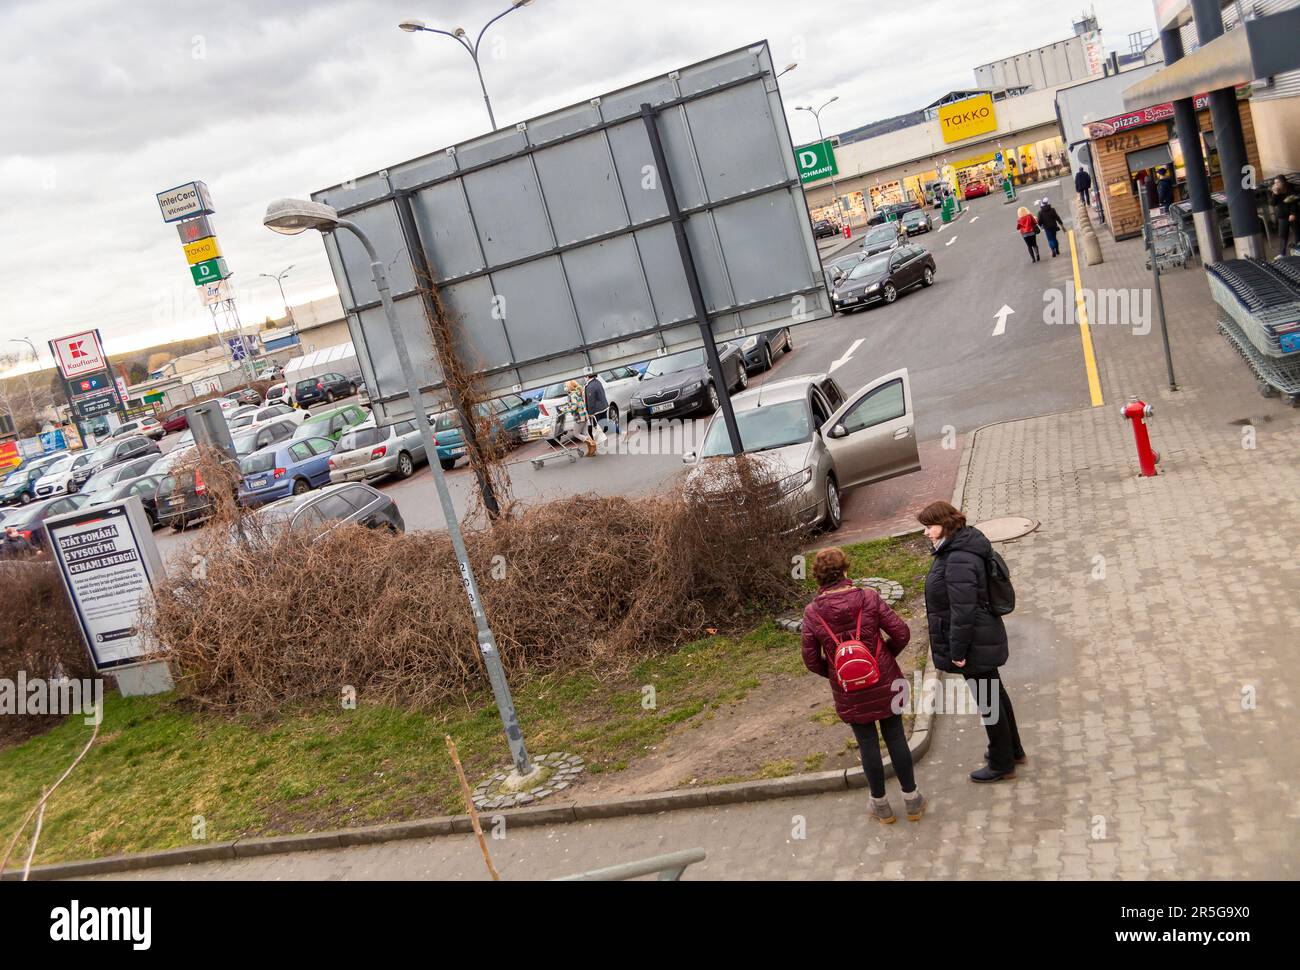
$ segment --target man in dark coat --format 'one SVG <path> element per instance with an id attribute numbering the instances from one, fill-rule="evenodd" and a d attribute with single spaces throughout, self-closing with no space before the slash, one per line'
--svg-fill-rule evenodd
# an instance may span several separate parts
<path id="1" fill-rule="evenodd" d="M 1081 167 L 1075 177 L 1075 188 L 1086 207 L 1090 202 L 1090 191 L 1092 184 L 1092 180 L 1088 171 Z"/>
<path id="2" fill-rule="evenodd" d="M 588 416 L 589 428 L 593 433 L 598 427 L 607 434 L 612 432 L 607 427 L 609 404 L 604 386 L 600 377 L 597 373 L 591 377 L 584 387 L 584 401 Z M 589 454 L 594 453 L 594 439 L 592 444 L 589 448 Z"/>
<path id="3" fill-rule="evenodd" d="M 1037 217 L 1038 223 L 1045 233 L 1053 258 L 1059 256 L 1060 247 L 1057 234 L 1064 228 L 1064 224 L 1057 212 L 1051 204 L 1049 199 L 1044 198 L 1041 203 Z"/>
<path id="4" fill-rule="evenodd" d="M 1300 191 L 1283 176 L 1279 175 L 1275 179 L 1271 187 L 1269 200 L 1273 208 L 1278 223 L 1279 239 L 1279 256 L 1287 256 L 1289 242 L 1300 241 Z"/>
<path id="5" fill-rule="evenodd" d="M 987 782 L 1015 777 L 1015 765 L 1025 758 L 1013 711 L 998 670 L 1008 660 L 1008 641 L 1003 619 L 989 608 L 987 564 L 993 546 L 980 530 L 965 525 L 965 517 L 947 503 L 937 502 L 923 510 L 919 517 L 934 545 L 932 564 L 925 583 L 925 596 L 932 657 L 938 670 L 962 674 L 978 701 L 989 742 L 986 767 L 971 773 L 972 781 Z"/>
<path id="6" fill-rule="evenodd" d="M 1175 201 L 1176 187 L 1176 182 L 1172 173 L 1169 169 L 1162 167 L 1158 171 L 1157 192 L 1158 201 L 1160 206 L 1167 209 Z"/>
<path id="7" fill-rule="evenodd" d="M 36 552 L 36 547 L 13 526 L 8 526 L 0 536 L 0 559 L 10 559 L 25 558 Z"/>

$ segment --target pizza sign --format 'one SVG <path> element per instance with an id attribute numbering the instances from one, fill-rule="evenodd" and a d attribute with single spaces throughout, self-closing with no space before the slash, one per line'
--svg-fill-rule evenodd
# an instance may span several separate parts
<path id="1" fill-rule="evenodd" d="M 1089 139 L 1107 138 L 1127 130 L 1174 119 L 1174 107 L 1172 101 L 1156 105 L 1103 120 L 1089 123 L 1085 126 Z M 1208 106 L 1208 93 L 1195 97 L 1195 110 L 1199 112 Z"/>

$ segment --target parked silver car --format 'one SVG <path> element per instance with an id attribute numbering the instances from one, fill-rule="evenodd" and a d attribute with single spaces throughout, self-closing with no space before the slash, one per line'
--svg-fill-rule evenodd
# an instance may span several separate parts
<path id="1" fill-rule="evenodd" d="M 359 427 L 344 433 L 329 461 L 331 483 L 354 482 L 392 474 L 404 479 L 413 474 L 416 466 L 427 462 L 427 453 L 419 431 L 413 420 L 407 420 L 383 427 Z"/>
<path id="2" fill-rule="evenodd" d="M 745 453 L 760 455 L 776 477 L 773 500 L 793 500 L 799 526 L 810 528 L 820 524 L 833 531 L 842 523 L 841 494 L 851 488 L 919 470 L 920 466 L 908 372 L 904 368 L 884 375 L 846 396 L 835 380 L 826 374 L 804 375 L 775 382 L 735 395 L 733 404 Z M 686 462 L 727 461 L 732 453 L 725 424 L 720 413 L 709 424 L 699 456 L 687 454 Z M 688 475 L 685 488 L 708 489 L 708 477 L 701 466 Z M 735 502 L 735 494 L 703 492 L 709 501 Z"/>

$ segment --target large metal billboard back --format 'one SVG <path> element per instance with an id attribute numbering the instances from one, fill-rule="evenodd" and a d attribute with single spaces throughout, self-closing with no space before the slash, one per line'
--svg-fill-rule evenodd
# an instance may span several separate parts
<path id="1" fill-rule="evenodd" d="M 573 376 L 700 346 L 701 336 L 639 106 L 648 102 L 655 110 L 717 342 L 830 316 L 830 305 L 767 44 L 762 42 L 314 194 L 353 221 L 373 239 L 389 275 L 397 311 L 430 406 L 441 383 L 422 300 L 397 213 L 395 194 L 409 195 L 423 248 L 453 325 L 453 336 L 460 359 L 490 395 L 531 388 Z M 407 412 L 398 364 L 364 251 L 348 233 L 327 236 L 326 245 L 373 405 L 383 418 Z"/>

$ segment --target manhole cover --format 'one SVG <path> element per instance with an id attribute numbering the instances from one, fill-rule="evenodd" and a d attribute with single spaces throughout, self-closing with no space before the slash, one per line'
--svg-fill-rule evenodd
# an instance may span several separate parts
<path id="1" fill-rule="evenodd" d="M 976 523 L 974 527 L 984 533 L 990 541 L 995 542 L 1007 541 L 1021 537 L 1035 530 L 1040 525 L 1037 520 L 1021 516 L 1007 516 Z"/>

